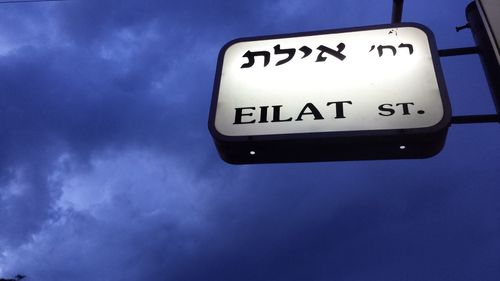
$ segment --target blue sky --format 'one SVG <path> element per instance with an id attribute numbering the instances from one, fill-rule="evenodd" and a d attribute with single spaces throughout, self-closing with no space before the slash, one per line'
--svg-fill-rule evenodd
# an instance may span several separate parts
<path id="1" fill-rule="evenodd" d="M 390 22 L 392 1 L 359 0 L 317 1 L 226 1 L 220 0 L 154 1 L 107 1 L 77 0 L 64 2 L 0 4 L 0 277 L 6 278 L 21 273 L 28 276 L 27 280 L 258 280 L 484 280 L 500 280 L 500 171 L 499 124 L 452 125 L 443 151 L 431 159 L 232 166 L 219 159 L 207 128 L 208 116 L 218 52 L 227 41 L 241 37 L 382 24 Z M 495 113 L 478 56 L 441 58 L 454 115 Z M 423 23 L 434 32 L 439 49 L 473 46 L 470 30 L 455 33 L 455 26 L 465 24 L 465 0 L 430 1 L 405 1 L 404 21 Z"/>

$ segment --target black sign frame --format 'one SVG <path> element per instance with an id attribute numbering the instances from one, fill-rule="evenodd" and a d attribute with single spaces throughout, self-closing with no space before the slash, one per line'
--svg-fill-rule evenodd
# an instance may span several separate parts
<path id="1" fill-rule="evenodd" d="M 434 36 L 431 30 L 425 26 L 417 23 L 399 23 L 395 24 L 377 25 L 372 26 L 283 34 L 240 38 L 231 41 L 224 46 L 219 53 L 208 122 L 208 127 L 220 156 L 225 161 L 232 164 L 272 163 L 306 162 L 362 160 L 403 159 L 415 159 L 432 157 L 440 152 L 444 145 L 448 129 L 451 123 L 451 108 Z M 436 125 L 424 128 L 404 129 L 372 130 L 337 132 L 298 133 L 288 134 L 241 136 L 227 136 L 220 133 L 215 126 L 215 118 L 225 52 L 231 45 L 241 42 L 330 34 L 393 28 L 414 27 L 424 31 L 427 35 L 444 112 L 443 117 Z"/>

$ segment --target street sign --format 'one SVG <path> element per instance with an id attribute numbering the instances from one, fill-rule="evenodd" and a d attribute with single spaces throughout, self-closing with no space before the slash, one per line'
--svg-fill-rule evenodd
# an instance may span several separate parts
<path id="1" fill-rule="evenodd" d="M 496 55 L 497 63 L 500 64 L 500 1 L 496 0 L 476 0 L 477 6 L 489 37 Z"/>
<path id="2" fill-rule="evenodd" d="M 440 151 L 444 143 L 451 116 L 450 107 L 432 32 L 421 24 L 401 24 L 238 39 L 227 44 L 220 52 L 209 120 L 209 128 L 221 157 L 229 163 L 253 163 L 408 158 L 420 158 L 432 156 Z"/>

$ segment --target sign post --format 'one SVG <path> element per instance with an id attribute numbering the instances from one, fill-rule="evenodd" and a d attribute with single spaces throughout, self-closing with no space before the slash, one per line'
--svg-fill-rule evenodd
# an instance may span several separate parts
<path id="1" fill-rule="evenodd" d="M 221 157 L 229 163 L 259 163 L 372 159 L 424 158 L 435 155 L 442 149 L 451 117 L 451 112 L 433 35 L 430 30 L 421 25 L 407 23 L 348 29 L 237 39 L 227 44 L 220 52 L 209 120 L 209 128 Z"/>

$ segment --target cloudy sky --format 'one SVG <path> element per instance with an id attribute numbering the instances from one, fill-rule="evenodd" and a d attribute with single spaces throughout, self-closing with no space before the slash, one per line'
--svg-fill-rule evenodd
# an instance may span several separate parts
<path id="1" fill-rule="evenodd" d="M 381 24 L 390 22 L 392 0 L 297 0 L 255 1 L 199 0 L 171 1 L 149 0 L 72 0 L 61 2 L 0 4 L 0 277 L 9 278 L 22 273 L 32 281 L 103 280 L 386 280 L 500 280 L 500 153 L 498 124 L 452 125 L 443 151 L 431 159 L 230 166 L 219 158 L 207 128 L 208 116 L 218 52 L 227 41 L 242 37 Z M 494 113 L 494 108 L 478 56 L 441 58 L 454 115 Z M 427 25 L 435 34 L 439 49 L 473 46 L 470 30 L 455 33 L 455 26 L 465 24 L 465 7 L 470 0 L 407 0 L 403 20 Z"/>

